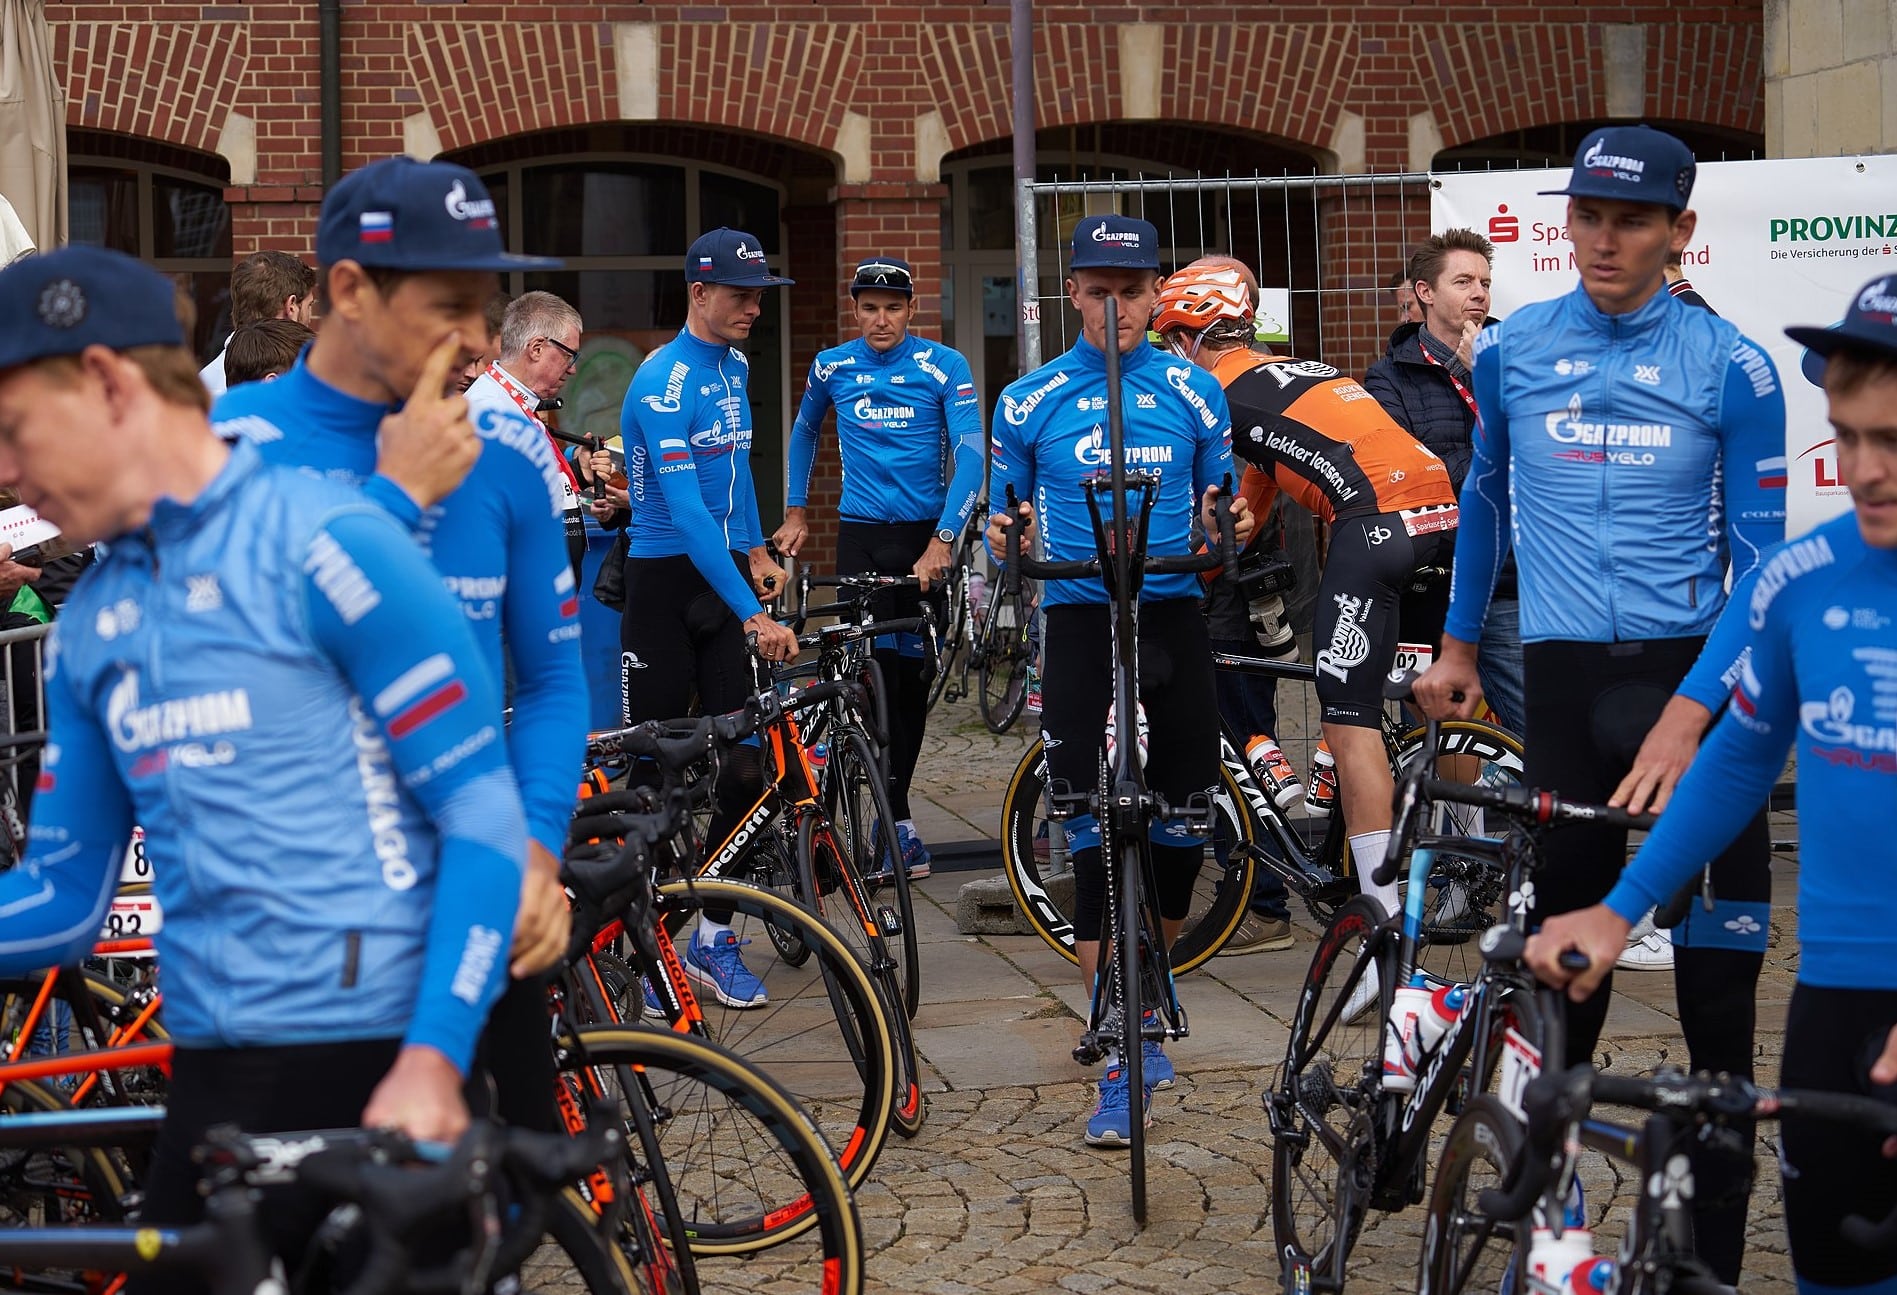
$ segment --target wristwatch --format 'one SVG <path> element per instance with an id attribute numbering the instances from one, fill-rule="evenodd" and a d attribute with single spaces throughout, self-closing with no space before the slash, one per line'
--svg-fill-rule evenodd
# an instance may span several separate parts
<path id="1" fill-rule="evenodd" d="M 950 528 L 944 527 L 937 530 L 935 534 L 935 538 L 942 543 L 952 545 L 956 538 L 956 532 Z"/>

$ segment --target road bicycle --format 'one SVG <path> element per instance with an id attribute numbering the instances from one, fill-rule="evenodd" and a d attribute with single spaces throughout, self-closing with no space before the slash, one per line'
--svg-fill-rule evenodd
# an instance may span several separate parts
<path id="1" fill-rule="evenodd" d="M 977 609 L 971 603 L 971 585 L 980 567 L 980 537 L 987 520 L 987 501 L 984 497 L 977 501 L 955 544 L 948 575 L 938 583 L 943 605 L 928 693 L 928 704 L 931 709 L 946 695 L 951 703 L 968 694 L 965 657 L 985 609 Z M 950 682 L 960 668 L 960 683 Z"/>
<path id="2" fill-rule="evenodd" d="M 1271 870 L 1302 901 L 1318 924 L 1326 924 L 1360 889 L 1351 866 L 1341 809 L 1322 820 L 1292 819 L 1264 792 L 1243 753 L 1247 735 L 1235 733 L 1220 719 L 1220 781 L 1213 798 L 1215 832 L 1184 929 L 1170 953 L 1175 973 L 1195 970 L 1217 954 L 1243 922 L 1260 867 Z M 1003 799 L 1000 836 L 1004 869 L 1018 906 L 1035 933 L 1070 961 L 1075 961 L 1073 924 L 1063 901 L 1072 872 L 1063 833 L 1049 815 L 1046 755 L 1038 739 L 1020 758 Z M 1500 873 L 1462 866 L 1433 876 L 1437 898 L 1426 911 L 1423 938 L 1431 951 L 1425 961 L 1448 977 L 1456 971 L 1446 950 L 1466 943 L 1471 933 L 1487 926 L 1502 892 Z M 1475 720 L 1442 722 L 1437 740 L 1442 754 L 1474 764 L 1486 784 L 1518 783 L 1523 762 L 1519 739 L 1503 728 Z M 1316 682 L 1314 666 L 1268 658 L 1214 652 L 1214 668 L 1309 684 Z M 1382 732 L 1391 767 L 1400 776 L 1426 747 L 1426 729 L 1401 722 L 1398 712 L 1385 709 Z M 1448 805 L 1438 807 L 1438 832 L 1481 833 L 1479 816 Z"/>
<path id="3" fill-rule="evenodd" d="M 1540 858 L 1535 832 L 1554 822 L 1593 820 L 1644 830 L 1653 817 L 1572 801 L 1521 786 L 1491 787 L 1453 783 L 1431 776 L 1432 761 L 1418 759 L 1400 784 L 1389 849 L 1372 880 L 1387 885 L 1406 865 L 1409 883 L 1402 912 L 1388 916 L 1374 896 L 1359 894 L 1343 905 L 1321 936 L 1295 1009 L 1285 1058 L 1263 1100 L 1273 1140 L 1272 1200 L 1274 1234 L 1286 1292 L 1343 1289 L 1350 1253 L 1369 1210 L 1398 1211 L 1423 1199 L 1435 1117 L 1491 1086 L 1499 1069 L 1505 1089 L 1525 1081 L 1524 1069 L 1560 1052 L 1562 1020 L 1538 1012 L 1533 979 L 1519 961 Z M 1466 860 L 1499 870 L 1506 879 L 1506 916 L 1480 939 L 1483 961 L 1471 984 L 1439 987 L 1417 966 L 1429 878 L 1443 860 Z M 1503 838 L 1435 835 L 1427 830 L 1433 804 L 1475 805 L 1516 824 Z M 1408 1023 L 1392 1019 L 1399 988 L 1443 989 L 1431 1001 Z M 1437 1011 L 1441 1036 L 1427 1049 L 1421 1012 Z"/>
<path id="4" fill-rule="evenodd" d="M 1073 1056 L 1089 1066 L 1118 1053 L 1134 1106 L 1128 1125 L 1129 1176 L 1133 1217 L 1143 1227 L 1147 1211 L 1144 1042 L 1185 1038 L 1188 1023 L 1177 998 L 1154 895 L 1150 832 L 1160 824 L 1180 824 L 1188 831 L 1209 831 L 1213 813 L 1209 798 L 1176 807 L 1147 787 L 1139 738 L 1140 694 L 1138 619 L 1140 594 L 1146 575 L 1203 571 L 1236 560 L 1228 475 L 1217 495 L 1215 521 L 1221 552 L 1158 557 L 1147 556 L 1150 515 L 1158 497 L 1158 474 L 1127 469 L 1124 439 L 1119 350 L 1106 348 L 1108 467 L 1081 482 L 1095 540 L 1096 557 L 1078 561 L 1042 562 L 1024 555 L 1013 485 L 1007 486 L 1007 554 L 1000 607 L 1020 606 L 1025 579 L 1103 581 L 1110 599 L 1112 707 L 1104 717 L 1109 740 L 1092 790 L 1049 789 L 1056 812 L 1092 814 L 1098 823 L 1105 896 L 1099 940 L 1102 963 L 1096 975 L 1087 1025 Z M 1106 336 L 1117 336 L 1117 302 L 1107 301 Z"/>
<path id="5" fill-rule="evenodd" d="M 996 735 L 1006 734 L 1022 713 L 1027 701 L 1031 671 L 1036 667 L 1039 639 L 1037 598 L 1031 581 L 1010 574 L 1005 562 L 989 583 L 983 607 L 969 610 L 968 642 L 955 683 L 948 685 L 946 694 L 952 702 L 973 692 L 985 725 Z M 976 677 L 973 689 L 968 682 L 971 672 Z"/>
<path id="6" fill-rule="evenodd" d="M 1575 1264 L 1601 1263 L 1595 1274 L 1600 1286 L 1629 1294 L 1736 1295 L 1735 1289 L 1722 1284 L 1693 1256 L 1691 1206 L 1695 1186 L 1688 1149 L 1692 1140 L 1725 1135 L 1740 1143 L 1732 1125 L 1791 1114 L 1856 1126 L 1871 1140 L 1897 1135 L 1897 1105 L 1858 1094 L 1762 1088 L 1743 1078 L 1662 1070 L 1650 1078 L 1609 1075 L 1583 1065 L 1538 1076 L 1526 1084 L 1517 1100 L 1485 1096 L 1471 1103 L 1448 1133 L 1434 1187 L 1419 1268 L 1419 1290 L 1426 1295 L 1493 1291 L 1512 1274 L 1517 1290 L 1541 1289 Z M 1591 1241 L 1561 1247 L 1579 1150 L 1600 1151 L 1639 1186 L 1616 1259 L 1594 1260 Z M 1877 1223 L 1854 1216 L 1842 1224 L 1847 1237 L 1867 1248 L 1889 1250 L 1897 1236 L 1897 1212 Z M 1591 1113 L 1601 1103 L 1649 1112 L 1638 1125 L 1599 1119 Z"/>
<path id="7" fill-rule="evenodd" d="M 526 1132 L 478 1121 L 454 1147 L 423 1146 L 389 1131 L 325 1130 L 246 1135 L 227 1129 L 210 1131 L 197 1153 L 206 1203 L 204 1222 L 182 1226 L 78 1223 L 42 1216 L 0 1227 L 0 1266 L 12 1275 L 17 1290 L 118 1289 L 112 1273 L 157 1273 L 194 1278 L 215 1295 L 276 1295 L 287 1290 L 265 1227 L 262 1189 L 292 1188 L 329 1203 L 329 1214 L 299 1265 L 296 1289 L 323 1290 L 338 1284 L 354 1295 L 413 1290 L 486 1291 L 494 1278 L 519 1269 L 527 1282 L 618 1293 L 650 1291 L 609 1237 L 608 1223 L 584 1204 L 569 1184 L 595 1166 L 623 1164 L 622 1138 L 611 1119 L 597 1119 L 584 1138 Z M 0 1149 L 29 1156 L 52 1149 L 109 1147 L 154 1138 L 163 1112 L 148 1108 L 22 1113 L 0 1122 Z"/>

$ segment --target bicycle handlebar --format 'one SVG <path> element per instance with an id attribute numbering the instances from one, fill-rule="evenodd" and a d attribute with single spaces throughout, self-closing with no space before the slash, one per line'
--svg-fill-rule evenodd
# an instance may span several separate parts
<path id="1" fill-rule="evenodd" d="M 1102 556 L 1070 561 L 1046 561 L 1027 557 L 1023 551 L 1021 528 L 1018 524 L 1019 500 L 1010 482 L 1005 488 L 1006 512 L 1011 520 L 1006 530 L 1004 591 L 1012 594 L 1021 576 L 1045 580 L 1091 579 L 1104 576 L 1105 562 Z M 1220 537 L 1219 548 L 1198 553 L 1142 558 L 1142 570 L 1149 575 L 1194 573 L 1212 570 L 1226 564 L 1237 564 L 1237 551 L 1230 514 L 1231 484 L 1228 474 L 1214 500 L 1214 518 Z"/>
<path id="2" fill-rule="evenodd" d="M 1656 814 L 1633 814 L 1623 809 L 1564 798 L 1553 792 L 1519 786 L 1490 786 L 1466 784 L 1427 776 L 1406 780 L 1404 794 L 1409 796 L 1412 783 L 1418 798 L 1460 804 L 1496 811 L 1527 826 L 1547 826 L 1557 822 L 1588 822 L 1630 830 L 1649 830 L 1657 821 Z M 1401 834 L 1392 834 L 1390 852 L 1371 874 L 1373 883 L 1385 886 L 1396 879 L 1400 864 Z"/>
<path id="3" fill-rule="evenodd" d="M 828 626 L 797 636 L 800 648 L 818 647 L 826 643 L 851 643 L 887 635 L 908 633 L 931 638 L 935 627 L 931 616 L 904 617 L 862 624 L 846 622 Z"/>
<path id="4" fill-rule="evenodd" d="M 732 746 L 750 736 L 756 729 L 756 717 L 740 710 L 727 715 L 701 717 L 689 720 L 649 721 L 628 728 L 591 734 L 587 738 L 587 754 L 590 759 L 617 754 L 654 760 L 669 772 L 680 772 L 715 749 Z"/>

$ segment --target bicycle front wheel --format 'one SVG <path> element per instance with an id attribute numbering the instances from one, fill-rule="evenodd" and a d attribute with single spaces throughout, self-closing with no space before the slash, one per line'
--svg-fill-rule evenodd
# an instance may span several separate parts
<path id="1" fill-rule="evenodd" d="M 1000 833 L 1004 869 L 1019 910 L 1036 934 L 1071 962 L 1078 962 L 1074 948 L 1072 871 L 1061 823 L 1048 817 L 1047 770 L 1044 748 L 1038 740 L 1022 755 L 1004 797 Z M 1242 924 L 1255 878 L 1258 830 L 1231 771 L 1222 764 L 1214 804 L 1217 813 L 1214 840 L 1209 842 L 1182 932 L 1169 953 L 1174 975 L 1191 971 L 1213 958 Z"/>
<path id="2" fill-rule="evenodd" d="M 1019 717 L 1025 705 L 1031 652 L 1028 636 L 1028 613 L 1025 594 L 991 599 L 978 665 L 978 704 L 985 723 L 997 735 L 1005 733 Z"/>
<path id="3" fill-rule="evenodd" d="M 919 955 L 911 891 L 890 806 L 884 767 L 863 735 L 853 730 L 834 730 L 824 775 L 823 802 L 837 841 L 868 891 L 873 877 L 877 880 L 869 899 L 893 968 L 905 1014 L 912 1019 L 919 1005 Z M 891 865 L 886 879 L 881 875 L 885 862 Z M 889 916 L 900 929 L 892 931 Z"/>
<path id="4" fill-rule="evenodd" d="M 1382 1032 L 1391 991 L 1389 961 L 1377 932 L 1386 915 L 1375 898 L 1359 895 L 1343 905 L 1320 939 L 1298 1001 L 1284 1062 L 1266 1102 L 1273 1135 L 1272 1198 L 1274 1235 L 1278 1253 L 1322 1272 L 1340 1271 L 1365 1217 L 1375 1106 L 1381 1091 Z"/>
<path id="5" fill-rule="evenodd" d="M 849 1189 L 823 1137 L 798 1102 L 777 1082 L 732 1054 L 693 1036 L 638 1028 L 589 1028 L 559 1041 L 562 1069 L 586 1068 L 588 1088 L 609 1098 L 637 1088 L 653 1115 L 653 1126 L 692 1254 L 700 1258 L 770 1252 L 737 1269 L 696 1263 L 698 1285 L 706 1292 L 771 1290 L 854 1291 L 861 1289 L 863 1266 L 861 1227 Z"/>
<path id="6" fill-rule="evenodd" d="M 945 586 L 946 611 L 939 638 L 934 671 L 927 692 L 927 707 L 932 710 L 943 694 L 957 655 L 962 651 L 967 623 L 967 603 L 968 569 L 964 566 L 955 572 Z"/>
<path id="7" fill-rule="evenodd" d="M 1517 1226 L 1485 1217 L 1478 1208 L 1479 1194 L 1485 1188 L 1499 1188 L 1522 1155 L 1523 1134 L 1519 1120 L 1493 1096 L 1474 1097 L 1451 1128 L 1442 1149 L 1431 1194 L 1419 1266 L 1418 1291 L 1423 1295 L 1472 1295 L 1500 1290 L 1509 1264 L 1518 1255 Z"/>

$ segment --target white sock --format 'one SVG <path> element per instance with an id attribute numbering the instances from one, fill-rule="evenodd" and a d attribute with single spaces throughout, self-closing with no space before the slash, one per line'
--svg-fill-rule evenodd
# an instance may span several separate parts
<path id="1" fill-rule="evenodd" d="M 721 942 L 724 935 L 730 932 L 731 928 L 727 925 L 714 922 L 707 916 L 701 913 L 695 940 L 700 946 L 709 947 Z"/>
<path id="2" fill-rule="evenodd" d="M 1363 893 L 1374 896 L 1382 905 L 1387 915 L 1398 912 L 1398 886 L 1395 879 L 1383 886 L 1375 885 L 1371 879 L 1376 869 L 1382 865 L 1391 833 L 1387 830 L 1350 835 L 1349 840 L 1353 861 Z"/>
<path id="3" fill-rule="evenodd" d="M 897 825 L 900 828 L 905 829 L 912 835 L 916 833 L 916 827 L 913 819 L 898 820 Z"/>

